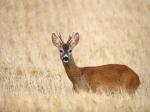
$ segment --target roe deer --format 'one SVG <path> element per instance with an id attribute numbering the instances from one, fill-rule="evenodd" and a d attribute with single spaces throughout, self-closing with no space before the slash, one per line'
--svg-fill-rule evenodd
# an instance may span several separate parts
<path id="1" fill-rule="evenodd" d="M 79 34 L 77 33 L 73 33 L 71 37 L 70 35 L 67 43 L 64 43 L 60 34 L 58 35 L 57 35 L 54 33 L 52 33 L 52 40 L 53 44 L 57 47 L 60 53 L 60 57 L 64 66 L 66 72 L 73 85 L 73 89 L 76 91 L 80 90 L 80 89 L 88 91 L 90 90 L 94 92 L 95 92 L 100 89 L 100 90 L 103 89 L 111 92 L 112 91 L 117 91 L 124 90 L 129 93 L 134 93 L 140 84 L 140 81 L 138 75 L 131 69 L 127 66 L 125 65 L 115 64 L 111 64 L 94 67 L 79 67 L 75 64 L 74 59 L 72 55 L 72 49 L 78 44 L 79 40 Z"/>

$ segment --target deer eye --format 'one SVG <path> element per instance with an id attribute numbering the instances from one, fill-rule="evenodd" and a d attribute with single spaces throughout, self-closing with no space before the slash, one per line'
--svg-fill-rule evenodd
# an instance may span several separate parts
<path id="1" fill-rule="evenodd" d="M 70 49 L 69 52 L 70 53 L 73 51 Z"/>
<path id="2" fill-rule="evenodd" d="M 60 49 L 59 52 L 62 53 L 63 53 L 63 49 Z"/>

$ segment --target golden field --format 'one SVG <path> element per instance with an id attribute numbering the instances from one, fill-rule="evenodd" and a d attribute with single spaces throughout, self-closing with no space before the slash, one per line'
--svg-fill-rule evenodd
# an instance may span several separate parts
<path id="1" fill-rule="evenodd" d="M 73 0 L 0 0 L 0 92 L 0 112 L 77 112 L 150 112 L 150 63 L 149 59 L 150 55 L 150 0 Z M 72 85 L 65 72 L 63 66 L 59 57 L 59 53 L 56 47 L 54 47 L 51 41 L 51 34 L 54 32 L 60 32 L 65 40 L 67 40 L 69 34 L 73 32 L 79 32 L 80 36 L 80 41 L 78 46 L 73 50 L 73 55 L 78 66 L 94 66 L 114 63 L 121 64 L 125 64 L 129 66 L 138 73 L 141 81 L 141 84 L 134 96 L 130 96 L 127 93 L 108 95 L 104 93 L 102 94 L 88 93 L 83 91 L 79 93 L 72 92 Z"/>

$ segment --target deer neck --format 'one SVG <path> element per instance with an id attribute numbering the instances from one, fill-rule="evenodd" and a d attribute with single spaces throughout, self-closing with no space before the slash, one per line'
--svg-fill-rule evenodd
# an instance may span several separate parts
<path id="1" fill-rule="evenodd" d="M 63 62 L 64 67 L 67 74 L 69 78 L 72 82 L 76 82 L 80 79 L 81 73 L 80 69 L 78 68 L 80 67 L 77 67 L 74 61 L 74 57 L 73 59 L 72 55 L 68 63 L 65 63 Z"/>

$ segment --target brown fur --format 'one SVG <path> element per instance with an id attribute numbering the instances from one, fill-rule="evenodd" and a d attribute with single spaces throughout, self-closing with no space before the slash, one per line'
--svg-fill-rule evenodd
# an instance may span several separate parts
<path id="1" fill-rule="evenodd" d="M 73 85 L 74 90 L 77 91 L 81 89 L 84 90 L 88 91 L 91 90 L 94 92 L 95 92 L 100 89 L 105 90 L 103 91 L 107 90 L 111 92 L 123 90 L 123 91 L 127 91 L 129 93 L 133 93 L 137 89 L 140 84 L 140 81 L 138 75 L 131 69 L 127 66 L 126 65 L 112 64 L 105 65 L 101 66 L 93 67 L 88 67 L 78 68 L 74 62 L 73 57 L 72 57 L 68 63 L 63 63 L 64 66 L 67 74 Z"/>

